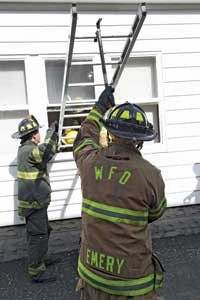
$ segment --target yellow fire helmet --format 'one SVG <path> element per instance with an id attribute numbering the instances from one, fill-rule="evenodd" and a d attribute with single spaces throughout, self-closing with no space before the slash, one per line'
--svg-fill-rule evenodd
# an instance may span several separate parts
<path id="1" fill-rule="evenodd" d="M 64 145 L 69 144 L 73 144 L 78 132 L 77 130 L 73 129 L 67 129 L 63 132 L 62 136 L 63 136 L 62 140 L 62 144 Z"/>

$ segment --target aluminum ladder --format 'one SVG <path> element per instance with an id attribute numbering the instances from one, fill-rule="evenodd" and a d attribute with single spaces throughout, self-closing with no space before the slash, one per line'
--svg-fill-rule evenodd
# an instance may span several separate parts
<path id="1" fill-rule="evenodd" d="M 95 63 L 92 65 L 101 65 L 103 76 L 104 84 L 105 86 L 110 85 L 115 89 L 121 76 L 130 55 L 143 24 L 147 14 L 146 9 L 146 5 L 147 4 L 143 3 L 138 6 L 138 10 L 135 17 L 129 34 L 124 36 L 119 36 L 110 35 L 102 36 L 100 24 L 103 19 L 99 19 L 96 24 L 96 31 L 95 36 L 84 36 L 76 37 L 77 17 L 78 17 L 77 8 L 75 4 L 72 5 L 71 12 L 71 16 L 70 29 L 68 39 L 68 44 L 66 57 L 64 71 L 62 90 L 61 101 L 61 107 L 59 121 L 59 126 L 58 133 L 59 137 L 58 144 L 58 150 L 63 151 L 67 148 L 71 151 L 73 144 L 69 144 L 63 145 L 62 142 L 65 137 L 62 132 L 67 129 L 72 129 L 76 130 L 80 128 L 80 125 L 75 125 L 65 126 L 63 122 L 67 119 L 85 118 L 88 114 L 88 110 L 91 109 L 95 102 L 91 100 L 71 100 L 68 94 L 68 90 L 70 86 L 70 74 L 73 63 L 73 52 L 75 40 L 87 39 L 91 39 L 95 42 L 98 42 L 99 52 L 101 64 Z M 127 38 L 120 58 L 117 62 L 110 63 L 106 63 L 104 55 L 103 44 L 103 39 L 112 39 L 115 38 Z M 116 68 L 110 83 L 108 83 L 108 79 L 106 67 L 107 64 L 115 64 Z M 80 107 L 81 110 L 87 112 L 80 112 Z"/>

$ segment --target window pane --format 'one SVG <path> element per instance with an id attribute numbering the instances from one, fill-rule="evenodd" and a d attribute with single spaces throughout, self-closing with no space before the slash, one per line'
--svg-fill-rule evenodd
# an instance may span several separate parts
<path id="1" fill-rule="evenodd" d="M 46 67 L 46 73 L 47 87 L 49 103 L 60 103 L 61 101 L 62 87 L 64 68 L 64 61 L 46 61 L 45 65 Z"/>
<path id="2" fill-rule="evenodd" d="M 25 83 L 25 73 L 24 62 L 22 61 L 0 61 L 0 105 L 14 105 L 12 104 L 22 105 L 27 104 L 26 84 Z"/>
<path id="3" fill-rule="evenodd" d="M 1 154 L 5 153 L 16 153 L 17 155 L 17 149 L 19 145 L 19 140 L 13 139 L 11 137 L 12 134 L 18 130 L 18 125 L 21 120 L 28 115 L 28 110 L 23 110 L 25 111 L 0 111 L 0 128 L 4 128 L 7 130 L 1 130 L 1 138 L 3 142 L 0 148 L 0 152 Z"/>
<path id="4" fill-rule="evenodd" d="M 157 83 L 155 63 L 155 57 L 134 57 L 129 58 L 126 66 L 118 83 L 115 93 L 115 97 L 118 104 L 125 101 L 129 101 L 133 102 L 135 98 L 150 98 L 157 97 Z"/>
<path id="5" fill-rule="evenodd" d="M 49 103 L 52 104 L 61 103 L 62 89 L 64 69 L 64 64 L 65 64 L 64 60 L 45 61 L 46 73 L 47 87 Z M 71 71 L 70 78 L 69 82 L 73 84 L 80 83 L 94 83 L 93 71 L 93 67 L 90 65 L 84 64 L 82 65 L 73 65 Z M 73 100 L 77 99 L 80 100 L 95 99 L 94 87 L 90 85 L 86 85 L 88 86 L 70 87 L 68 89 L 68 95 L 69 99 Z"/>
<path id="6" fill-rule="evenodd" d="M 155 139 L 155 140 L 152 141 L 153 143 L 158 142 L 160 142 L 160 137 L 159 124 L 159 120 L 158 105 L 156 104 L 148 105 L 143 104 L 139 104 L 139 105 L 145 112 L 147 116 L 148 121 L 153 125 L 155 132 L 156 130 L 157 135 Z"/>

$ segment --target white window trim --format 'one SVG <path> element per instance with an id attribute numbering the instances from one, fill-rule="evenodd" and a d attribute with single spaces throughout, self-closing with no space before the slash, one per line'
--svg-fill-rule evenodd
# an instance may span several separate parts
<path id="1" fill-rule="evenodd" d="M 48 127 L 47 113 L 46 109 L 47 103 L 47 94 L 45 74 L 45 70 L 43 60 L 39 55 L 33 55 L 35 56 L 30 55 L 32 56 L 26 56 L 25 61 L 25 70 L 26 78 L 27 92 L 29 109 L 29 113 L 34 115 L 37 119 L 39 123 L 43 126 L 40 130 L 41 136 L 41 140 L 43 140 L 45 136 L 46 130 Z"/>

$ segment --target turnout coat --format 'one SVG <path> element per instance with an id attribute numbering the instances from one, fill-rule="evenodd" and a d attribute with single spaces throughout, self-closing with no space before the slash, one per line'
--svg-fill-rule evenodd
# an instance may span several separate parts
<path id="1" fill-rule="evenodd" d="M 74 157 L 80 174 L 83 200 L 82 207 L 82 236 L 78 267 L 78 271 L 81 278 L 90 285 L 109 294 L 117 295 L 132 296 L 136 299 L 155 299 L 156 290 L 162 286 L 163 278 L 163 269 L 158 259 L 152 252 L 152 244 L 149 224 L 162 216 L 166 208 L 166 201 L 163 181 L 160 170 L 144 159 L 139 151 L 131 143 L 113 142 L 106 147 L 101 147 L 99 143 L 99 136 L 102 125 L 101 120 L 102 114 L 100 109 L 94 107 L 82 125 L 74 144 Z"/>
<path id="2" fill-rule="evenodd" d="M 21 218 L 26 217 L 35 209 L 39 209 L 48 206 L 50 202 L 51 186 L 50 188 L 49 178 L 47 170 L 47 164 L 50 159 L 55 155 L 57 148 L 57 133 L 53 130 L 49 128 L 47 131 L 45 138 L 44 143 L 37 145 L 33 141 L 29 140 L 22 142 L 18 149 L 17 159 L 18 173 L 18 213 Z"/>

